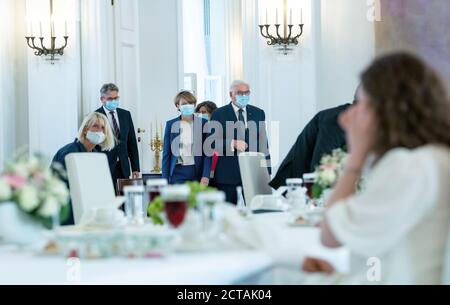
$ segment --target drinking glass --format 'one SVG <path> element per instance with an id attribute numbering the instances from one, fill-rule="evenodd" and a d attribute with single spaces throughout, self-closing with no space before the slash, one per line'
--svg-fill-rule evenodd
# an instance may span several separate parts
<path id="1" fill-rule="evenodd" d="M 161 196 L 161 190 L 168 185 L 168 181 L 165 179 L 151 179 L 146 181 L 146 190 L 148 194 L 149 198 L 149 202 L 151 202 L 156 198 L 160 196 Z"/>
<path id="2" fill-rule="evenodd" d="M 161 190 L 161 196 L 164 202 L 166 215 L 169 222 L 174 228 L 177 228 L 184 222 L 188 208 L 188 200 L 190 193 L 190 188 L 185 185 L 177 185 L 175 186 L 168 186 Z"/>
<path id="3" fill-rule="evenodd" d="M 304 174 L 303 177 L 304 183 L 304 187 L 306 187 L 307 191 L 307 195 L 310 200 L 312 199 L 313 195 L 312 193 L 314 184 L 315 184 L 316 176 L 314 173 L 310 173 L 308 174 Z"/>
<path id="4" fill-rule="evenodd" d="M 147 204 L 147 200 L 144 200 L 144 186 L 127 186 L 123 188 L 126 199 L 125 208 L 125 214 L 127 218 L 129 224 L 136 225 L 143 225 L 147 217 L 146 208 Z"/>
<path id="5" fill-rule="evenodd" d="M 198 194 L 196 198 L 202 217 L 202 225 L 204 233 L 206 238 L 212 238 L 218 234 L 218 225 L 219 219 L 217 211 L 217 205 L 226 201 L 225 193 L 220 191 L 214 192 L 203 192 Z"/>

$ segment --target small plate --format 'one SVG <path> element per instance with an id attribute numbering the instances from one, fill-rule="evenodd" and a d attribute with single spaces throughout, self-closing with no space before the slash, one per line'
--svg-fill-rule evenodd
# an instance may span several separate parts
<path id="1" fill-rule="evenodd" d="M 308 219 L 302 216 L 297 217 L 293 218 L 288 222 L 289 227 L 290 226 L 295 227 L 312 227 L 316 224 L 314 224 Z"/>

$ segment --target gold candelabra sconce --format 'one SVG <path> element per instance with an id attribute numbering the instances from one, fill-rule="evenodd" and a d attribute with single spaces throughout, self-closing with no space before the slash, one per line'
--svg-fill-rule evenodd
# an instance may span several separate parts
<path id="1" fill-rule="evenodd" d="M 293 47 L 299 45 L 299 39 L 303 34 L 303 30 L 304 26 L 303 21 L 303 9 L 299 9 L 299 23 L 295 26 L 293 19 L 293 11 L 292 7 L 289 11 L 289 20 L 288 22 L 287 0 L 283 0 L 283 34 L 280 33 L 280 29 L 282 25 L 279 21 L 279 11 L 277 7 L 276 12 L 275 22 L 274 26 L 275 30 L 271 34 L 271 29 L 272 25 L 270 25 L 269 20 L 269 12 L 266 8 L 266 15 L 265 22 L 261 19 L 259 27 L 261 36 L 265 38 L 269 46 L 273 46 L 285 55 L 289 55 L 289 52 L 293 51 Z M 296 30 L 298 26 L 298 32 Z"/>
<path id="2" fill-rule="evenodd" d="M 152 171 L 152 173 L 160 173 L 162 172 L 161 165 L 161 154 L 163 150 L 164 143 L 163 138 L 163 128 L 161 123 L 160 128 L 160 132 L 159 134 L 158 128 L 158 124 L 156 124 L 156 128 L 155 137 L 153 137 L 153 124 L 151 124 L 150 131 L 150 148 L 152 152 L 154 152 L 155 159 L 154 160 L 154 167 Z"/>
<path id="3" fill-rule="evenodd" d="M 68 38 L 69 40 L 67 25 L 67 21 L 65 21 L 65 33 L 63 37 L 64 43 L 59 47 L 56 46 L 56 38 L 55 25 L 53 11 L 53 0 L 50 0 L 50 46 L 46 46 L 44 42 L 44 38 L 42 25 L 42 20 L 39 24 L 39 32 L 40 36 L 36 37 L 33 32 L 33 22 L 29 22 L 27 29 L 28 33 L 26 37 L 27 45 L 33 50 L 36 56 L 44 56 L 48 57 L 52 65 L 56 60 L 60 60 L 56 56 L 64 56 L 64 51 L 68 44 Z"/>

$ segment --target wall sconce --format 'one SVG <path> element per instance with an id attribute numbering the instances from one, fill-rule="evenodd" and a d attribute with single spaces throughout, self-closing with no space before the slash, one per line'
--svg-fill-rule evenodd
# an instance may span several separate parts
<path id="1" fill-rule="evenodd" d="M 44 40 L 42 28 L 42 22 L 39 22 L 40 35 L 38 39 L 40 40 L 40 46 L 37 46 L 35 42 L 36 38 L 33 34 L 33 23 L 30 24 L 30 30 L 29 34 L 25 37 L 28 45 L 31 49 L 35 50 L 34 54 L 37 56 L 50 56 L 49 60 L 50 60 L 52 65 L 57 60 L 56 55 L 62 56 L 64 54 L 64 50 L 67 46 L 68 42 L 67 20 L 65 23 L 65 35 L 63 36 L 64 40 L 64 45 L 60 47 L 56 48 L 56 40 L 55 25 L 53 17 L 53 0 L 50 0 L 50 46 L 49 48 L 44 45 Z"/>
<path id="2" fill-rule="evenodd" d="M 278 8 L 276 10 L 276 20 L 274 25 L 276 35 L 272 35 L 270 32 L 271 25 L 269 25 L 269 13 L 267 8 L 266 11 L 266 20 L 265 24 L 260 24 L 259 26 L 261 35 L 267 40 L 267 45 L 275 47 L 285 55 L 289 55 L 289 52 L 293 50 L 292 46 L 297 46 L 299 43 L 299 38 L 302 37 L 304 24 L 303 23 L 303 11 L 304 10 L 300 9 L 300 21 L 298 25 L 300 32 L 295 35 L 293 30 L 294 26 L 293 21 L 293 11 L 291 7 L 290 11 L 290 15 L 289 24 L 287 18 L 287 0 L 283 0 L 283 15 L 284 23 L 283 21 L 284 32 L 282 37 L 280 31 L 281 24 L 279 23 Z"/>

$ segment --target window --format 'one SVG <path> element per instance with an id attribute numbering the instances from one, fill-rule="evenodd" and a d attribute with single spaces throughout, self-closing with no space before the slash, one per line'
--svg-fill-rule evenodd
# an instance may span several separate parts
<path id="1" fill-rule="evenodd" d="M 183 0 L 183 46 L 184 68 L 184 89 L 195 92 L 199 102 L 210 100 L 216 103 L 219 107 L 224 105 L 226 94 L 226 85 L 224 82 L 226 72 L 225 65 L 224 13 L 223 4 L 224 0 Z"/>

